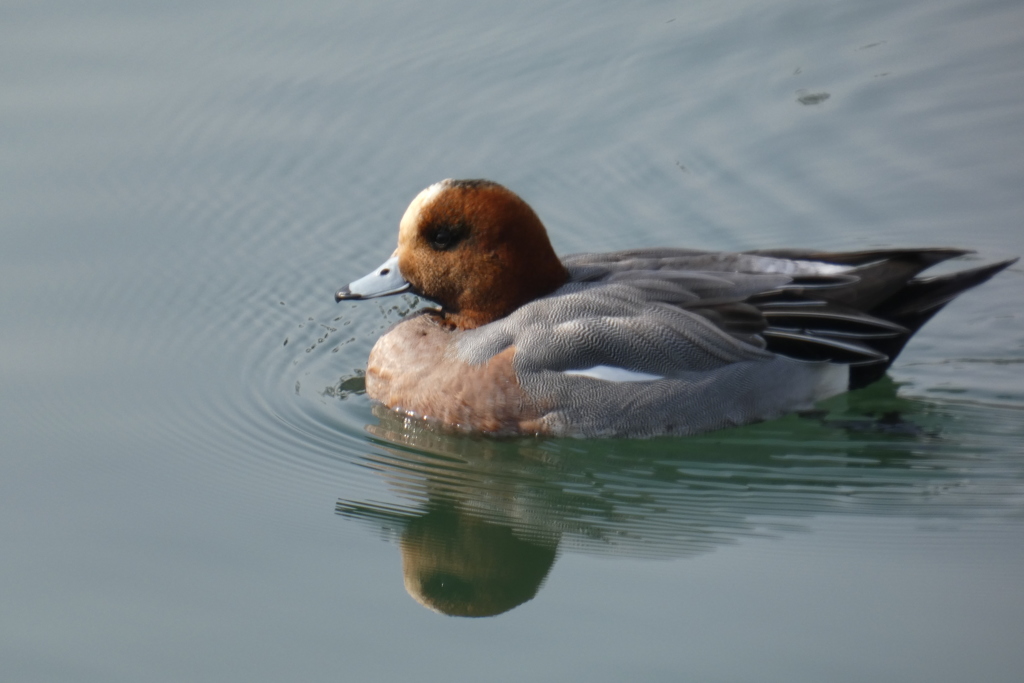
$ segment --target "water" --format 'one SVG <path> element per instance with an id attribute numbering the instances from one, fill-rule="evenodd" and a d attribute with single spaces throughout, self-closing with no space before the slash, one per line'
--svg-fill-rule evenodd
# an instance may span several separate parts
<path id="1" fill-rule="evenodd" d="M 494 440 L 433 434 L 373 408 L 360 391 L 360 372 L 376 335 L 417 303 L 412 297 L 335 305 L 333 291 L 381 262 L 393 248 L 397 220 L 415 192 L 443 177 L 488 177 L 507 184 L 535 206 L 560 253 L 645 246 L 714 248 L 946 245 L 976 248 L 977 261 L 1024 254 L 1023 9 L 1008 2 L 780 3 L 445 3 L 6 3 L 0 13 L 0 486 L 0 674 L 11 681 L 316 680 L 766 680 L 1016 681 L 1024 661 L 1024 326 L 1019 265 L 954 303 L 915 337 L 883 383 L 823 405 L 821 413 L 694 438 L 639 441 Z M 441 594 L 450 609 L 505 612 L 482 620 L 440 616 L 410 597 L 405 582 L 423 603 Z"/>

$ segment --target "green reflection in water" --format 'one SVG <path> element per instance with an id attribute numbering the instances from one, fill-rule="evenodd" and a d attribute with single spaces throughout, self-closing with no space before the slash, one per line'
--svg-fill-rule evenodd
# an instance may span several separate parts
<path id="1" fill-rule="evenodd" d="M 379 528 L 401 548 L 406 589 L 421 604 L 450 615 L 481 616 L 502 613 L 534 597 L 560 550 L 648 557 L 677 557 L 697 554 L 753 536 L 772 536 L 804 530 L 806 520 L 817 514 L 893 515 L 951 519 L 1012 513 L 1014 496 L 1006 494 L 1023 489 L 1019 465 L 1008 479 L 1004 429 L 1021 423 L 997 412 L 1009 410 L 965 404 L 937 404 L 898 397 L 893 381 L 886 379 L 866 389 L 830 400 L 817 413 L 695 437 L 642 440 L 585 440 L 495 439 L 444 432 L 378 407 L 378 423 L 367 427 L 379 446 L 359 463 L 379 473 L 400 502 L 339 500 L 336 512 Z"/>

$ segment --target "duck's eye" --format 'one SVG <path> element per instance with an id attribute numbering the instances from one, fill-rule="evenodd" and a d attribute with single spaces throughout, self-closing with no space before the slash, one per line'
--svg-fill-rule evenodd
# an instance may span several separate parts
<path id="1" fill-rule="evenodd" d="M 450 226 L 442 225 L 430 234 L 429 240 L 431 247 L 436 250 L 441 251 L 447 250 L 453 247 L 461 238 L 462 232 L 457 230 Z"/>

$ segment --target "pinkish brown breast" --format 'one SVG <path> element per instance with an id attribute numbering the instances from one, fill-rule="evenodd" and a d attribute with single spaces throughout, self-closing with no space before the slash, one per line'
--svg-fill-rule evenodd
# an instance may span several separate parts
<path id="1" fill-rule="evenodd" d="M 425 313 L 400 323 L 380 338 L 371 351 L 366 374 L 366 391 L 370 397 L 397 411 L 416 417 L 443 422 L 458 429 L 506 434 L 536 434 L 544 431 L 538 421 L 542 411 L 522 389 L 511 364 L 516 347 L 509 347 L 483 364 L 472 365 L 458 359 L 449 351 L 457 331 L 446 328 L 435 315 Z"/>

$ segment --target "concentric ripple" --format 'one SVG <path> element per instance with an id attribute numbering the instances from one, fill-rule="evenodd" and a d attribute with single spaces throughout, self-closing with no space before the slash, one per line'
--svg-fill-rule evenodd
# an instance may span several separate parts
<path id="1" fill-rule="evenodd" d="M 747 72 L 733 73 L 725 84 L 705 73 L 707 97 L 682 98 L 678 112 L 661 101 L 659 60 L 683 48 L 668 28 L 652 39 L 659 48 L 624 66 L 601 64 L 579 68 L 617 89 L 648 78 L 652 101 L 621 99 L 607 116 L 632 122 L 619 136 L 594 136 L 606 123 L 598 106 L 584 119 L 550 112 L 541 104 L 567 84 L 545 81 L 524 112 L 495 111 L 485 122 L 467 113 L 499 100 L 484 71 L 470 73 L 461 113 L 385 78 L 410 58 L 397 53 L 358 69 L 342 50 L 331 64 L 320 61 L 338 41 L 329 31 L 285 60 L 251 26 L 235 36 L 200 35 L 193 60 L 215 53 L 223 73 L 188 81 L 188 87 L 131 112 L 155 134 L 80 190 L 112 215 L 131 197 L 128 236 L 138 230 L 134 260 L 121 257 L 90 292 L 76 291 L 72 272 L 62 284 L 92 316 L 76 341 L 85 358 L 120 361 L 122 399 L 156 418 L 129 422 L 139 441 L 158 438 L 192 460 L 196 477 L 212 468 L 257 496 L 315 493 L 347 516 L 402 525 L 440 504 L 508 526 L 520 534 L 559 539 L 562 548 L 647 554 L 683 554 L 792 526 L 815 514 L 947 515 L 964 520 L 1002 514 L 1020 505 L 1018 464 L 1024 396 L 1015 384 L 1024 351 L 1019 315 L 1006 311 L 1021 278 L 1017 268 L 939 316 L 902 357 L 893 374 L 914 384 L 902 399 L 892 382 L 832 403 L 828 413 L 694 438 L 644 441 L 497 440 L 437 433 L 373 407 L 360 388 L 368 351 L 381 332 L 418 304 L 413 296 L 336 305 L 332 292 L 387 257 L 403 203 L 427 183 L 449 173 L 509 168 L 500 178 L 535 201 L 561 250 L 600 244 L 609 249 L 646 244 L 748 248 L 805 235 L 811 223 L 782 227 L 765 216 L 806 217 L 826 224 L 835 213 L 874 225 L 872 211 L 852 208 L 827 173 L 801 174 L 810 146 L 764 145 L 734 134 L 745 127 L 743 113 L 720 130 L 715 112 L 746 110 L 721 100 L 745 92 Z M 775 75 L 785 93 L 771 109 L 783 140 L 802 141 L 810 108 L 858 117 L 840 107 L 843 90 L 880 86 L 857 64 L 833 78 L 835 96 L 819 107 L 794 109 L 791 66 Z M 412 140 L 431 139 L 438 156 L 409 161 L 409 139 L 395 135 L 394 120 L 361 116 L 348 103 L 370 94 L 399 112 L 407 102 L 421 103 Z M 421 88 L 449 88 L 428 78 L 447 56 L 427 40 L 412 47 Z M 903 173 L 887 139 L 856 147 L 881 173 Z M 706 142 L 688 141 L 668 156 L 663 150 L 683 118 L 703 121 Z M 849 243 L 849 226 L 837 221 L 819 236 L 822 247 Z M 508 119 L 519 122 L 500 143 L 478 133 Z M 572 59 L 559 41 L 545 60 Z M 573 75 L 583 101 L 599 97 Z M 467 151 L 466 130 L 484 142 Z M 524 159 L 503 166 L 513 147 Z M 129 172 L 136 162 L 152 170 L 142 175 Z M 264 60 L 279 71 L 253 69 Z M 538 139 L 540 124 L 555 132 Z M 290 76 L 297 63 L 305 78 Z"/>

